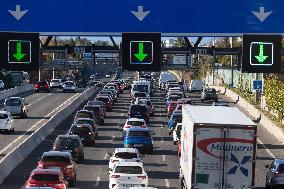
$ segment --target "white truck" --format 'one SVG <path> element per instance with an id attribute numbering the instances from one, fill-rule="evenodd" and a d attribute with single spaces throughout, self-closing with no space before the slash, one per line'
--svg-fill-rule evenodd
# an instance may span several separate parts
<path id="1" fill-rule="evenodd" d="M 256 149 L 256 133 L 257 129 L 255 124 L 244 114 L 234 107 L 208 106 L 197 106 L 185 105 L 182 111 L 181 150 L 180 167 L 180 178 L 181 188 L 186 189 L 248 189 L 254 188 L 255 163 Z"/>
<path id="2" fill-rule="evenodd" d="M 131 93 L 133 96 L 134 92 L 138 91 L 136 92 L 145 92 L 149 94 L 151 97 L 152 93 L 151 86 L 151 82 L 149 81 L 133 81 L 133 83 L 131 89 Z"/>

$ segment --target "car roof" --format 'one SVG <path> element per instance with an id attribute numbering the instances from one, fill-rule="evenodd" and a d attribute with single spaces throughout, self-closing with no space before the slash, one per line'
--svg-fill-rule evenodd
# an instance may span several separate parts
<path id="1" fill-rule="evenodd" d="M 67 138 L 75 139 L 79 139 L 79 136 L 77 135 L 58 135 L 57 138 L 64 139 L 69 139 Z"/>
<path id="2" fill-rule="evenodd" d="M 150 131 L 149 128 L 134 128 L 132 127 L 127 130 L 129 131 Z"/>
<path id="3" fill-rule="evenodd" d="M 128 118 L 127 121 L 143 121 L 144 122 L 146 120 L 139 118 Z"/>
<path id="4" fill-rule="evenodd" d="M 69 152 L 55 151 L 47 151 L 49 152 L 45 152 L 41 155 L 44 156 L 58 156 L 67 157 L 71 157 L 71 154 Z"/>
<path id="5" fill-rule="evenodd" d="M 92 111 L 86 110 L 78 110 L 77 113 L 80 112 L 85 112 L 92 113 Z"/>
<path id="6" fill-rule="evenodd" d="M 143 168 L 143 163 L 141 162 L 130 162 L 118 161 L 116 164 L 116 166 L 142 166 Z"/>
<path id="7" fill-rule="evenodd" d="M 0 114 L 9 114 L 9 115 L 11 114 L 7 111 L 0 111 Z"/>
<path id="8" fill-rule="evenodd" d="M 8 97 L 5 99 L 23 99 L 20 97 Z"/>
<path id="9" fill-rule="evenodd" d="M 92 128 L 91 125 L 87 124 L 77 124 L 75 123 L 71 125 L 71 128 L 76 127 L 88 127 L 90 130 Z"/>
<path id="10" fill-rule="evenodd" d="M 57 175 L 61 174 L 61 171 L 60 170 L 52 169 L 34 169 L 31 174 L 52 174 Z"/>
<path id="11" fill-rule="evenodd" d="M 138 153 L 138 150 L 135 148 L 116 148 L 115 151 L 115 153 L 123 152 L 134 153 Z"/>

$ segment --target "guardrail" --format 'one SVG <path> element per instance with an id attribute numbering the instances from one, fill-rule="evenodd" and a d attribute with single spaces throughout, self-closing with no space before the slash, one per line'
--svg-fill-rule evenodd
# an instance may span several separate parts
<path id="1" fill-rule="evenodd" d="M 82 105 L 88 99 L 93 96 L 96 90 L 94 87 L 91 87 L 78 96 L 65 107 L 64 107 L 54 115 L 43 125 L 39 128 L 16 147 L 0 160 L 0 183 L 2 183 L 5 178 L 37 147 L 40 143 L 44 141 L 47 136 L 63 121 Z"/>
<path id="2" fill-rule="evenodd" d="M 1 91 L 0 94 L 0 101 L 6 99 L 7 97 L 19 95 L 19 94 L 28 92 L 33 90 L 33 85 L 29 84 L 25 85 L 9 89 Z"/>

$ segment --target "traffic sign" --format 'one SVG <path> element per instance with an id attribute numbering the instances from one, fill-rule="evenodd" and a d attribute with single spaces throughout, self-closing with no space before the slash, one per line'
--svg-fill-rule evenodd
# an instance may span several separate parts
<path id="1" fill-rule="evenodd" d="M 0 31 L 8 31 L 39 32 L 44 35 L 66 35 L 70 34 L 101 35 L 115 34 L 119 35 L 123 32 L 162 32 L 169 36 L 188 35 L 201 36 L 216 35 L 223 36 L 229 34 L 236 35 L 240 35 L 244 33 L 283 33 L 284 29 L 283 19 L 284 15 L 284 0 L 264 1 L 260 1 L 220 0 L 216 1 L 208 0 L 199 1 L 181 0 L 172 1 L 154 0 L 145 0 L 141 1 L 125 0 L 121 1 L 113 0 L 94 1 L 88 0 L 69 0 L 68 2 L 56 0 L 40 1 L 31 1 L 26 0 L 20 1 L 11 0 L 1 2 L 0 11 Z"/>
<path id="2" fill-rule="evenodd" d="M 0 50 L 1 48 L 0 58 L 1 62 L 0 63 L 0 69 L 13 70 L 30 71 L 34 71 L 38 70 L 39 66 L 39 34 L 37 33 L 13 33 L 1 32 L 0 35 Z"/>
<path id="3" fill-rule="evenodd" d="M 253 90 L 258 91 L 256 90 L 262 91 L 263 89 L 263 81 L 261 80 L 253 80 L 253 86 L 252 84 Z"/>
<path id="4" fill-rule="evenodd" d="M 122 36 L 122 68 L 127 70 L 134 71 L 159 71 L 161 66 L 161 34 L 159 33 L 123 33 Z"/>
<path id="5" fill-rule="evenodd" d="M 282 36 L 280 35 L 244 35 L 243 38 L 243 53 L 242 70 L 243 72 L 256 73 L 276 73 L 281 72 L 281 58 Z"/>

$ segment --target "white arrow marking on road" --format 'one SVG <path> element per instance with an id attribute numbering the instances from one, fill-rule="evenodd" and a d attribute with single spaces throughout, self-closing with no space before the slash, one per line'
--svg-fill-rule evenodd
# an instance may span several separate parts
<path id="1" fill-rule="evenodd" d="M 25 10 L 21 11 L 21 9 L 20 5 L 16 5 L 16 10 L 15 11 L 11 10 L 7 10 L 19 21 L 28 11 L 29 10 Z"/>
<path id="2" fill-rule="evenodd" d="M 273 11 L 267 12 L 265 12 L 264 7 L 260 7 L 260 8 L 259 12 L 252 11 L 252 12 L 262 23 L 272 12 Z"/>
<path id="3" fill-rule="evenodd" d="M 149 11 L 145 11 L 144 13 L 143 6 L 138 6 L 138 11 L 137 12 L 135 11 L 130 11 L 141 21 L 151 12 Z"/>

